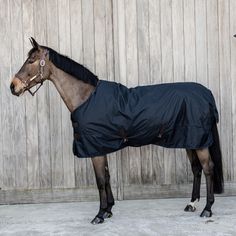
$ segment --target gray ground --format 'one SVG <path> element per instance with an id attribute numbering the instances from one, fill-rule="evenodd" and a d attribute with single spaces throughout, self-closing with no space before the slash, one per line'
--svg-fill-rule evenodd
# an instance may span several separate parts
<path id="1" fill-rule="evenodd" d="M 14 235 L 20 236 L 37 235 L 43 236 L 46 235 L 66 235 L 70 236 L 77 235 L 120 235 L 124 236 L 133 235 L 177 235 L 181 236 L 188 235 L 195 236 L 212 235 L 216 236 L 227 235 L 236 235 L 236 197 L 223 197 L 217 198 L 213 210 L 214 216 L 208 219 L 198 217 L 204 205 L 206 199 L 202 199 L 198 206 L 197 211 L 193 213 L 187 213 L 182 211 L 189 199 L 169 199 L 141 200 L 125 201 L 117 202 L 113 212 L 114 214 L 113 218 L 106 220 L 103 224 L 95 226 L 89 223 L 92 218 L 96 214 L 98 203 L 96 202 L 63 203 L 41 204 L 17 205 L 4 205 L 0 206 L 0 234 L 5 236 Z"/>

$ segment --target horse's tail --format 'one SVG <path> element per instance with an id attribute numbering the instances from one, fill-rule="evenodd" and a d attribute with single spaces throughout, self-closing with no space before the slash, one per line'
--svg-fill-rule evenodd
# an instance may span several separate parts
<path id="1" fill-rule="evenodd" d="M 212 160 L 214 164 L 214 193 L 221 194 L 219 193 L 223 193 L 224 189 L 223 169 L 222 162 L 222 155 L 220 145 L 219 135 L 218 133 L 217 124 L 215 123 L 212 128 L 213 142 L 213 143 L 209 148 L 210 153 Z"/>

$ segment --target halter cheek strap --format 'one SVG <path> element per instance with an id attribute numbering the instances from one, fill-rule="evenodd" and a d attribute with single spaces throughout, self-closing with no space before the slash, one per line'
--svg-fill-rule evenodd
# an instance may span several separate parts
<path id="1" fill-rule="evenodd" d="M 41 59 L 39 63 L 39 72 L 24 83 L 27 87 L 29 85 L 28 81 L 31 82 L 35 80 L 36 78 L 41 77 L 40 85 L 33 93 L 30 89 L 32 88 L 26 89 L 33 97 L 35 94 L 40 88 L 43 84 L 44 80 L 43 79 L 43 69 L 45 65 L 46 64 L 45 59 Z M 36 85 L 38 84 L 37 82 Z"/>

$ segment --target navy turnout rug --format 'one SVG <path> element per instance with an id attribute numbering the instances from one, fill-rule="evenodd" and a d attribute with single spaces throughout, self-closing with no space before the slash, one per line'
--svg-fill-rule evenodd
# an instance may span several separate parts
<path id="1" fill-rule="evenodd" d="M 74 133 L 73 151 L 76 156 L 81 157 L 90 157 L 108 154 L 128 146 L 140 146 L 150 144 L 154 144 L 169 148 L 176 148 L 197 149 L 211 146 L 213 141 L 212 134 L 212 127 L 214 123 L 218 122 L 218 114 L 214 98 L 210 90 L 199 84 L 195 83 L 174 83 L 145 86 L 140 86 L 133 88 L 128 88 L 118 83 L 100 80 L 95 90 L 88 100 L 71 113 L 71 117 Z"/>

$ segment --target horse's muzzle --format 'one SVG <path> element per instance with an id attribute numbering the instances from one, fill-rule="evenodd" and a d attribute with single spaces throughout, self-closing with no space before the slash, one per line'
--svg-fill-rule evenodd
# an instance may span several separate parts
<path id="1" fill-rule="evenodd" d="M 13 95 L 19 96 L 22 92 L 23 88 L 19 79 L 15 77 L 14 77 L 10 85 L 10 90 Z"/>
<path id="2" fill-rule="evenodd" d="M 16 96 L 19 96 L 20 94 L 15 92 L 15 85 L 12 83 L 11 82 L 10 89 L 12 94 Z"/>

